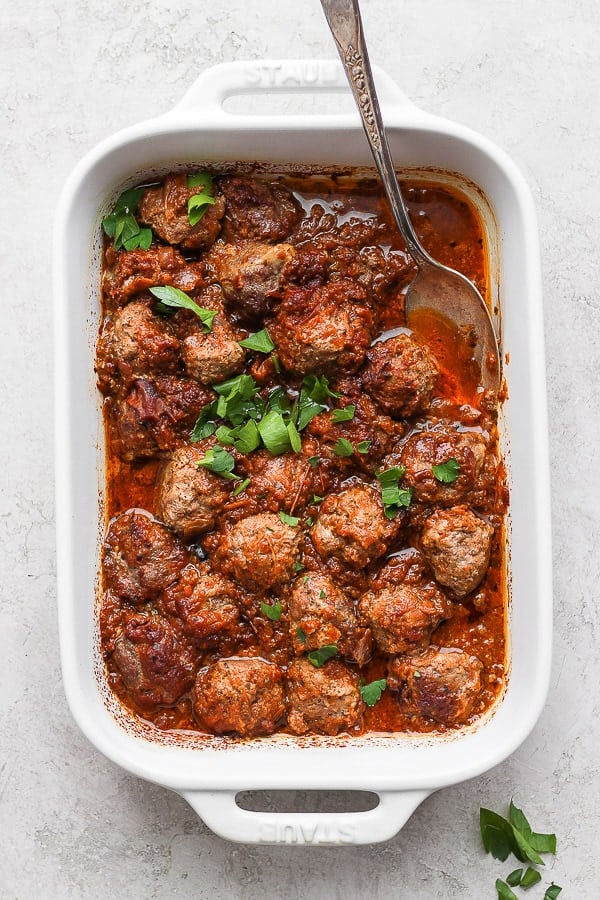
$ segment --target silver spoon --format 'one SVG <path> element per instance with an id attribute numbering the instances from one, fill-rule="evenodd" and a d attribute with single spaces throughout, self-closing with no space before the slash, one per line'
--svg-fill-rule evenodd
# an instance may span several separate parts
<path id="1" fill-rule="evenodd" d="M 418 320 L 418 311 L 427 311 L 450 322 L 465 339 L 479 368 L 483 389 L 498 391 L 500 384 L 500 354 L 493 322 L 485 301 L 473 283 L 460 273 L 439 263 L 430 256 L 420 243 L 411 222 L 398 184 L 391 154 L 381 115 L 362 27 L 358 0 L 321 0 L 321 4 L 339 52 L 388 201 L 395 220 L 409 253 L 418 267 L 418 273 L 409 286 L 405 300 L 408 325 Z"/>

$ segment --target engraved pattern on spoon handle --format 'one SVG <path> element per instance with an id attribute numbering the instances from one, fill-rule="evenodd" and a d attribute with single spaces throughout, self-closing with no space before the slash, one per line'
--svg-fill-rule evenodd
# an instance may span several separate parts
<path id="1" fill-rule="evenodd" d="M 362 24 L 358 0 L 321 0 L 321 4 L 335 42 L 362 119 L 364 129 L 396 223 L 403 237 L 409 252 L 420 268 L 435 264 L 420 243 L 411 222 L 398 185 L 391 153 L 384 128 L 368 54 L 362 31 Z"/>

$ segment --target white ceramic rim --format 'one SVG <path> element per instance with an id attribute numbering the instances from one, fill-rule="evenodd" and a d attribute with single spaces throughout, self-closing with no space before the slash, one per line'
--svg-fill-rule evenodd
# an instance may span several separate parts
<path id="1" fill-rule="evenodd" d="M 101 752 L 130 772 L 183 793 L 214 831 L 233 840 L 299 843 L 366 843 L 393 836 L 420 801 L 433 790 L 480 774 L 507 758 L 531 731 L 545 702 L 550 674 L 552 603 L 549 487 L 541 283 L 536 219 L 531 194 L 512 161 L 490 141 L 457 124 L 428 115 L 412 105 L 383 71 L 376 70 L 377 87 L 398 170 L 440 166 L 440 158 L 453 161 L 448 167 L 476 182 L 490 199 L 498 220 L 504 313 L 504 347 L 511 357 L 506 369 L 510 395 L 504 410 L 511 445 L 507 448 L 511 473 L 513 591 L 519 595 L 511 610 L 512 674 L 504 699 L 479 727 L 446 739 L 368 737 L 344 740 L 267 739 L 234 745 L 216 739 L 203 749 L 153 743 L 125 729 L 108 710 L 90 660 L 94 642 L 89 611 L 94 588 L 88 557 L 93 545 L 94 567 L 98 551 L 90 509 L 95 504 L 85 474 L 97 452 L 91 363 L 95 335 L 88 312 L 80 309 L 82 293 L 88 293 L 97 261 L 89 266 L 101 210 L 117 188 L 143 170 L 199 160 L 197 142 L 221 148 L 219 159 L 243 160 L 246 148 L 261 147 L 264 161 L 314 164 L 326 158 L 350 164 L 370 164 L 357 114 L 264 116 L 241 116 L 225 112 L 224 103 L 231 94 L 347 90 L 340 64 L 328 60 L 225 63 L 204 72 L 177 106 L 164 116 L 133 126 L 103 141 L 79 163 L 63 189 L 56 216 L 54 254 L 57 546 L 59 621 L 63 678 L 70 707 L 82 731 Z M 243 811 L 235 803 L 235 793 L 243 789 L 370 789 L 380 794 L 380 805 L 369 813 L 281 815 Z"/>

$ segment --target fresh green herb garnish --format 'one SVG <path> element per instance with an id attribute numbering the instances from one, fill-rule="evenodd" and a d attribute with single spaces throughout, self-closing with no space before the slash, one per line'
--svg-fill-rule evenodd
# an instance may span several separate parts
<path id="1" fill-rule="evenodd" d="M 498 878 L 495 883 L 495 888 L 496 886 L 498 900 L 519 900 L 515 894 L 509 886 L 505 882 Z"/>
<path id="2" fill-rule="evenodd" d="M 193 227 L 203 218 L 209 205 L 214 205 L 216 200 L 212 193 L 213 189 L 213 181 L 211 176 L 207 173 L 199 173 L 187 177 L 187 188 L 202 187 L 202 192 L 193 195 L 189 197 L 187 206 L 188 220 Z"/>
<path id="3" fill-rule="evenodd" d="M 556 836 L 552 834 L 542 834 L 533 832 L 523 812 L 514 805 L 511 800 L 508 820 L 493 811 L 484 808 L 480 809 L 480 827 L 484 848 L 497 859 L 504 861 L 511 852 L 522 862 L 529 861 L 540 866 L 544 864 L 539 853 L 547 853 L 556 854 Z"/>
<path id="4" fill-rule="evenodd" d="M 195 464 L 199 467 L 205 468 L 214 473 L 231 480 L 241 480 L 234 472 L 235 461 L 231 453 L 218 445 L 213 448 L 208 449 L 204 457 Z"/>
<path id="5" fill-rule="evenodd" d="M 355 412 L 355 405 L 349 405 L 340 409 L 334 409 L 331 415 L 331 419 L 334 424 L 337 424 L 350 421 L 354 418 Z"/>
<path id="6" fill-rule="evenodd" d="M 313 498 L 312 503 L 317 504 L 323 501 L 325 497 L 314 494 L 313 493 Z"/>
<path id="7" fill-rule="evenodd" d="M 278 601 L 273 605 L 263 602 L 260 603 L 261 612 L 269 619 L 276 622 L 280 620 L 283 608 L 281 603 Z"/>
<path id="8" fill-rule="evenodd" d="M 297 627 L 296 632 L 296 634 L 299 640 L 302 644 L 306 644 L 307 638 L 307 636 L 303 629 L 299 627 Z M 307 576 L 305 576 L 305 580 L 308 580 Z"/>
<path id="9" fill-rule="evenodd" d="M 295 573 L 299 573 L 301 571 L 305 568 L 304 564 L 300 562 L 295 562 L 293 566 L 293 570 Z"/>
<path id="10" fill-rule="evenodd" d="M 529 866 L 526 870 L 520 881 L 520 886 L 524 889 L 528 889 L 539 882 L 542 877 L 539 871 Z"/>
<path id="11" fill-rule="evenodd" d="M 327 595 L 324 589 L 321 589 L 320 592 L 320 599 L 326 599 Z"/>
<path id="12" fill-rule="evenodd" d="M 337 456 L 344 457 L 348 457 L 354 455 L 354 448 L 351 442 L 344 438 L 340 438 L 336 443 L 333 448 L 334 452 Z"/>
<path id="13" fill-rule="evenodd" d="M 510 873 L 506 878 L 506 883 L 512 887 L 521 885 L 521 881 L 524 872 L 523 868 L 520 868 Z"/>
<path id="14" fill-rule="evenodd" d="M 364 440 L 356 444 L 356 449 L 359 453 L 363 454 L 367 453 L 370 447 L 372 442 L 369 440 Z"/>
<path id="15" fill-rule="evenodd" d="M 150 288 L 150 292 L 165 306 L 170 307 L 183 308 L 192 311 L 201 321 L 204 327 L 204 332 L 209 332 L 217 312 L 201 307 L 186 293 L 172 286 L 158 286 Z"/>
<path id="16" fill-rule="evenodd" d="M 552 883 L 545 892 L 543 900 L 556 900 L 556 899 L 562 891 L 562 887 L 558 886 L 553 881 Z"/>
<path id="17" fill-rule="evenodd" d="M 307 527 L 311 527 L 312 526 L 314 521 L 312 516 L 308 516 L 306 520 L 305 519 L 305 523 Z"/>
<path id="18" fill-rule="evenodd" d="M 326 645 L 318 649 L 311 651 L 307 656 L 308 659 L 315 668 L 321 668 L 326 661 L 337 655 L 338 649 L 336 645 Z"/>
<path id="19" fill-rule="evenodd" d="M 383 692 L 387 687 L 387 681 L 385 678 L 376 680 L 366 685 L 361 678 L 360 691 L 361 697 L 367 706 L 372 707 L 379 701 Z"/>
<path id="20" fill-rule="evenodd" d="M 316 468 L 319 464 L 320 460 L 318 456 L 312 456 L 307 459 L 307 461 L 312 468 Z"/>
<path id="21" fill-rule="evenodd" d="M 112 212 L 102 220 L 102 227 L 107 236 L 113 239 L 116 250 L 124 249 L 128 251 L 140 248 L 145 250 L 149 248 L 152 242 L 152 230 L 148 228 L 141 228 L 136 220 L 135 215 L 143 193 L 142 189 L 132 189 L 124 192 L 117 200 Z"/>
<path id="22" fill-rule="evenodd" d="M 294 516 L 288 514 L 283 511 L 279 511 L 279 517 L 283 524 L 286 524 L 291 527 L 297 527 L 300 521 L 300 519 Z"/>
<path id="23" fill-rule="evenodd" d="M 238 342 L 244 348 L 267 354 L 275 349 L 275 345 L 273 342 L 267 329 L 265 328 L 260 331 L 250 335 L 246 338 Z"/>
<path id="24" fill-rule="evenodd" d="M 272 455 L 279 455 L 288 451 L 291 449 L 291 443 L 290 434 L 282 414 L 275 410 L 271 410 L 258 422 L 258 429 L 263 442 L 266 447 Z"/>
<path id="25" fill-rule="evenodd" d="M 275 369 L 276 374 L 280 374 L 281 370 L 279 359 L 277 355 L 273 354 L 271 358 L 273 365 L 274 371 Z"/>
<path id="26" fill-rule="evenodd" d="M 239 496 L 248 487 L 251 482 L 251 478 L 247 478 L 238 485 L 235 488 L 232 492 L 232 496 L 235 497 Z"/>
<path id="27" fill-rule="evenodd" d="M 328 397 L 337 398 L 341 396 L 339 392 L 332 391 L 329 385 L 328 379 L 325 375 L 321 376 L 310 374 L 303 379 L 303 387 L 309 397 L 316 402 L 320 403 L 324 403 Z"/>
<path id="28" fill-rule="evenodd" d="M 440 482 L 446 484 L 451 484 L 455 482 L 458 476 L 460 469 L 459 461 L 454 457 L 449 459 L 444 463 L 432 466 L 432 470 L 435 478 Z"/>
<path id="29" fill-rule="evenodd" d="M 400 488 L 399 483 L 405 472 L 405 468 L 403 467 L 392 467 L 386 470 L 381 471 L 376 476 L 380 484 L 382 501 L 384 508 L 384 512 L 387 518 L 394 519 L 397 515 L 400 509 L 409 507 L 412 497 L 412 488 Z"/>

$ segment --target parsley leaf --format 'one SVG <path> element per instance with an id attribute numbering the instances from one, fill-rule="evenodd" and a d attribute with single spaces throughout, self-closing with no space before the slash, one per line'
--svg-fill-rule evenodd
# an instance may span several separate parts
<path id="1" fill-rule="evenodd" d="M 350 421 L 354 418 L 355 412 L 355 405 L 347 405 L 346 407 L 339 409 L 334 409 L 331 415 L 331 419 L 334 424 Z"/>
<path id="2" fill-rule="evenodd" d="M 312 468 L 316 468 L 319 464 L 320 460 L 318 456 L 312 456 L 307 459 L 307 461 Z"/>
<path id="3" fill-rule="evenodd" d="M 289 515 L 283 511 L 279 511 L 279 517 L 282 523 L 289 525 L 291 527 L 297 527 L 300 521 L 300 519 L 294 516 Z"/>
<path id="4" fill-rule="evenodd" d="M 204 172 L 193 175 L 187 177 L 187 184 L 188 188 L 202 187 L 202 192 L 194 194 L 189 197 L 187 206 L 188 220 L 192 226 L 195 226 L 203 217 L 209 205 L 214 205 L 216 201 L 212 193 L 213 189 L 213 181 L 211 176 Z"/>
<path id="5" fill-rule="evenodd" d="M 446 484 L 451 484 L 455 482 L 458 476 L 460 469 L 459 461 L 453 457 L 441 464 L 432 466 L 432 470 L 435 478 L 440 482 Z"/>
<path id="6" fill-rule="evenodd" d="M 275 345 L 273 342 L 267 329 L 265 328 L 260 331 L 250 335 L 246 338 L 238 342 L 242 347 L 248 349 L 267 354 L 275 349 Z"/>
<path id="7" fill-rule="evenodd" d="M 337 645 L 326 645 L 316 650 L 311 651 L 307 656 L 308 659 L 315 668 L 321 668 L 326 661 L 337 655 L 338 651 Z"/>
<path id="8" fill-rule="evenodd" d="M 276 622 L 280 620 L 283 608 L 281 603 L 278 601 L 273 605 L 263 602 L 260 603 L 261 612 L 269 619 Z"/>
<path id="9" fill-rule="evenodd" d="M 366 454 L 371 446 L 372 440 L 365 440 L 357 443 L 356 446 L 356 450 L 361 454 Z"/>
<path id="10" fill-rule="evenodd" d="M 518 900 L 517 896 L 512 890 L 505 882 L 498 878 L 495 883 L 495 888 L 496 886 L 498 900 Z"/>
<path id="11" fill-rule="evenodd" d="M 275 410 L 270 410 L 259 422 L 257 426 L 264 445 L 272 455 L 279 455 L 291 449 L 291 441 L 287 426 L 281 413 Z"/>
<path id="12" fill-rule="evenodd" d="M 166 306 L 171 307 L 184 308 L 193 312 L 201 321 L 204 327 L 204 332 L 209 332 L 217 312 L 201 307 L 186 293 L 172 286 L 158 286 L 150 288 L 150 292 Z"/>
<path id="13" fill-rule="evenodd" d="M 298 639 L 302 644 L 306 644 L 307 638 L 307 636 L 303 629 L 299 627 L 297 627 L 296 632 Z M 305 580 L 308 580 L 307 576 L 305 576 Z"/>
<path id="14" fill-rule="evenodd" d="M 384 512 L 387 518 L 394 519 L 397 515 L 400 509 L 409 507 L 412 499 L 412 488 L 400 488 L 399 483 L 405 472 L 405 468 L 396 466 L 380 472 L 376 476 L 380 484 L 381 492 L 381 497 L 384 508 Z"/>
<path id="15" fill-rule="evenodd" d="M 508 885 L 512 887 L 520 885 L 524 871 L 522 867 L 513 871 L 506 877 L 506 881 Z"/>
<path id="16" fill-rule="evenodd" d="M 344 457 L 348 457 L 354 455 L 354 448 L 351 442 L 345 438 L 340 438 L 334 446 L 333 450 L 337 456 Z"/>
<path id="17" fill-rule="evenodd" d="M 243 492 L 244 492 L 251 482 L 251 478 L 247 478 L 239 483 L 232 492 L 232 496 L 235 497 L 239 496 Z"/>
<path id="18" fill-rule="evenodd" d="M 562 891 L 561 887 L 552 882 L 545 892 L 543 900 L 556 900 L 556 899 Z"/>
<path id="19" fill-rule="evenodd" d="M 367 706 L 372 707 L 378 702 L 387 686 L 387 681 L 385 678 L 379 679 L 367 684 L 361 681 L 360 688 L 360 693 L 363 700 Z"/>
<path id="20" fill-rule="evenodd" d="M 214 473 L 231 480 L 240 480 L 240 477 L 233 473 L 235 462 L 234 457 L 226 450 L 218 445 L 213 448 L 207 450 L 205 456 L 196 463 L 197 467 L 205 468 Z"/>
<path id="21" fill-rule="evenodd" d="M 129 250 L 140 249 L 149 249 L 153 236 L 151 228 L 141 228 L 136 220 L 135 214 L 143 193 L 142 188 L 126 190 L 117 200 L 112 212 L 102 220 L 102 227 L 107 236 L 113 239 L 116 250 L 124 249 Z"/>
<path id="22" fill-rule="evenodd" d="M 521 888 L 526 890 L 541 881 L 541 875 L 539 871 L 531 867 L 528 867 L 521 879 L 520 884 Z"/>
<path id="23" fill-rule="evenodd" d="M 511 802 L 509 812 L 509 820 L 494 812 L 484 808 L 480 808 L 480 828 L 484 848 L 496 858 L 504 861 L 511 852 L 522 862 L 527 861 L 540 865 L 545 864 L 539 853 L 543 852 L 556 853 L 556 835 L 537 834 L 533 832 L 523 812 Z M 541 850 L 536 849 L 539 847 L 546 848 Z"/>
<path id="24" fill-rule="evenodd" d="M 303 379 L 303 387 L 307 395 L 314 401 L 320 403 L 324 403 L 328 397 L 339 398 L 341 393 L 330 390 L 328 379 L 325 375 L 321 376 L 310 374 Z"/>

